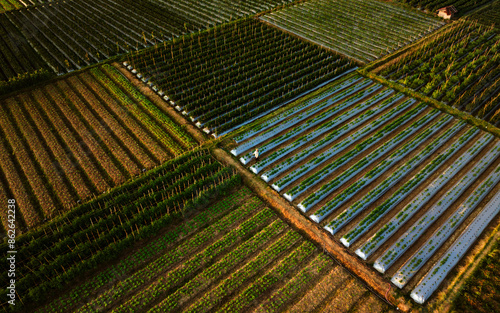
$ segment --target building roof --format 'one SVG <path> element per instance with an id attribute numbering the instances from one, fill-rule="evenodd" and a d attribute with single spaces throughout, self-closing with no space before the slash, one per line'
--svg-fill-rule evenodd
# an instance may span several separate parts
<path id="1" fill-rule="evenodd" d="M 451 15 L 458 12 L 458 11 L 452 4 L 451 6 L 447 6 L 439 9 L 436 11 L 440 12 L 441 12 L 441 11 L 446 13 L 447 15 Z"/>

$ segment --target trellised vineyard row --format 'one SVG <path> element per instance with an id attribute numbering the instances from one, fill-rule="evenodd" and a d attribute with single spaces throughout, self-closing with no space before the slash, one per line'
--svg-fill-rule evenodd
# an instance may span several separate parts
<path id="1" fill-rule="evenodd" d="M 73 207 L 80 202 L 107 191 L 111 187 L 118 185 L 167 160 L 195 147 L 199 144 L 165 112 L 158 108 L 139 92 L 113 66 L 105 65 L 37 88 L 27 93 L 1 100 L 0 131 L 3 135 L 1 155 L 3 161 L 0 168 L 6 179 L 5 194 L 18 199 L 20 230 L 22 231 Z M 2 224 L 6 224 L 6 216 L 2 214 Z"/>
<path id="2" fill-rule="evenodd" d="M 407 44 L 416 40 L 442 26 L 443 22 L 424 14 L 382 2 L 369 0 L 342 1 L 319 0 L 303 2 L 260 17 L 260 19 L 286 31 L 301 37 L 318 45 L 326 47 L 362 62 L 370 62 Z"/>
<path id="3" fill-rule="evenodd" d="M 251 19 L 247 19 L 236 23 L 225 25 L 199 34 L 160 45 L 155 48 L 129 56 L 125 65 L 146 82 L 154 84 L 154 88 L 167 100 L 208 132 L 213 132 L 219 136 L 234 128 L 278 107 L 295 97 L 343 73 L 355 65 L 347 60 Z"/>
<path id="4" fill-rule="evenodd" d="M 435 99 L 447 103 L 498 126 L 500 122 L 499 86 L 500 82 L 500 36 L 493 27 L 488 27 L 465 21 L 459 21 L 438 34 L 431 40 L 413 48 L 400 57 L 389 61 L 378 69 L 377 73 L 386 78 L 400 83 Z"/>
<path id="5" fill-rule="evenodd" d="M 20 262 L 16 266 L 16 274 L 17 280 L 16 291 L 25 303 L 42 300 L 50 290 L 61 288 L 68 282 L 103 262 L 110 260 L 137 240 L 150 237 L 179 217 L 184 208 L 208 201 L 207 195 L 223 191 L 238 183 L 239 179 L 232 168 L 226 168 L 212 158 L 207 150 L 199 150 L 180 157 L 161 166 L 139 179 L 124 185 L 103 196 L 78 207 L 66 214 L 42 226 L 35 231 L 19 238 L 16 243 Z"/>
<path id="6" fill-rule="evenodd" d="M 187 34 L 206 29 L 231 20 L 264 11 L 291 1 L 261 0 L 242 3 L 228 3 L 224 1 L 197 1 L 185 0 L 181 1 L 165 0 L 160 1 L 140 0 L 93 0 L 89 1 L 75 0 L 43 3 L 31 0 L 0 0 L 0 71 L 0 80 L 7 80 L 21 74 L 33 72 L 41 68 L 50 70 L 60 74 L 72 71 L 107 59 L 113 56 L 137 50 Z M 32 7 L 30 2 L 38 4 Z M 27 9 L 21 4 L 28 4 Z"/>

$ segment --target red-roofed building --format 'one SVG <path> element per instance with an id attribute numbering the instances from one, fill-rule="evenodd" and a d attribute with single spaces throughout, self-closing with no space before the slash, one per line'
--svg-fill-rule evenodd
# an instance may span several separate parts
<path id="1" fill-rule="evenodd" d="M 454 14 L 458 12 L 458 10 L 452 5 L 450 6 L 444 7 L 438 10 L 437 11 L 438 16 L 443 18 L 444 19 L 449 19 L 453 18 Z"/>

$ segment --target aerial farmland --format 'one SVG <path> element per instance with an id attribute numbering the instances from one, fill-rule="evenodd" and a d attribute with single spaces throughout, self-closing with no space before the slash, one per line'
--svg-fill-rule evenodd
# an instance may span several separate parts
<path id="1" fill-rule="evenodd" d="M 46 313 L 89 312 L 500 312 L 500 259 L 500 134 L 499 1 L 265 0 L 238 1 L 178 0 L 0 0 L 0 159 L 1 311 Z"/>

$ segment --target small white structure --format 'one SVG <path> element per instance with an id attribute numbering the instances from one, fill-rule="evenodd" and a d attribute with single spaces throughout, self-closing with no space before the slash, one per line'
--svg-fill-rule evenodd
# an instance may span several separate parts
<path id="1" fill-rule="evenodd" d="M 443 18 L 444 19 L 449 19 L 453 18 L 454 14 L 458 12 L 458 11 L 452 4 L 451 6 L 447 6 L 437 10 L 437 12 L 436 12 L 438 16 Z"/>

